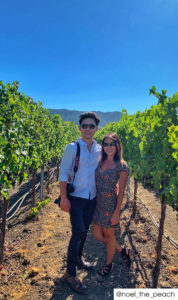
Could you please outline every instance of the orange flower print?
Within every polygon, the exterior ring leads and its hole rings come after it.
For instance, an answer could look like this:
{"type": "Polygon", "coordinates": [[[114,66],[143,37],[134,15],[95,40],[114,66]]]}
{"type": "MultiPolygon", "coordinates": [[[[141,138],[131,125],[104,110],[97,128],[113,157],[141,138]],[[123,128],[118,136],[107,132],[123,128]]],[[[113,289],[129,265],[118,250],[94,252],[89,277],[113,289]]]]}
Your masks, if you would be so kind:
{"type": "Polygon", "coordinates": [[[105,216],[109,216],[109,212],[105,212],[105,216]]]}
{"type": "Polygon", "coordinates": [[[106,193],[107,197],[111,197],[111,194],[110,193],[106,193]]]}

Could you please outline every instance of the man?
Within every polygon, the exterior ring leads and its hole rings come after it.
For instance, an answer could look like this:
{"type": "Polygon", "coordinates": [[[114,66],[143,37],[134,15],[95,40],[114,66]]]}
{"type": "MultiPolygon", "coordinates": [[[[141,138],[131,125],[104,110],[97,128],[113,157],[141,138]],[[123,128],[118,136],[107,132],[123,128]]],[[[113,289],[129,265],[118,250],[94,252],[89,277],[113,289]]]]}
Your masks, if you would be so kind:
{"type": "Polygon", "coordinates": [[[65,280],[74,291],[83,294],[87,294],[88,290],[79,280],[76,276],[76,266],[89,270],[92,269],[92,265],[82,259],[82,253],[86,239],[89,226],[91,222],[96,203],[96,193],[95,174],[95,170],[98,166],[98,162],[101,151],[101,146],[96,143],[93,139],[94,134],[98,129],[98,125],[100,121],[97,115],[93,112],[87,112],[80,115],[79,122],[79,129],[81,133],[81,136],[78,140],[80,148],[80,153],[79,166],[74,178],[74,173],[73,169],[77,150],[77,146],[74,142],[67,145],[63,155],[60,170],[60,185],[61,199],[60,206],[63,211],[70,213],[70,218],[72,230],[72,235],[69,243],[67,259],[67,271],[65,275],[65,280]],[[73,183],[75,188],[74,192],[69,195],[67,195],[66,189],[69,176],[74,179],[73,183]]]}

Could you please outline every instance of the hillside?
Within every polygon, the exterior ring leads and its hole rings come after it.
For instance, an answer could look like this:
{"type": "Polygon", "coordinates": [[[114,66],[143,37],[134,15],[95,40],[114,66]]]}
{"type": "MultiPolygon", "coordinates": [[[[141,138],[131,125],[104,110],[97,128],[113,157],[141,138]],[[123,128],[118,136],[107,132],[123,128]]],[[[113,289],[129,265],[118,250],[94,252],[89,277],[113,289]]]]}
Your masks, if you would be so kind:
{"type": "MultiPolygon", "coordinates": [[[[65,109],[48,109],[51,114],[51,115],[58,114],[62,117],[63,121],[72,121],[77,124],[78,124],[79,115],[84,111],[71,110],[65,109]]],[[[96,111],[96,112],[99,117],[101,121],[100,122],[99,127],[103,127],[107,124],[111,122],[117,122],[119,121],[121,116],[121,112],[113,111],[115,112],[106,112],[96,111]]]]}

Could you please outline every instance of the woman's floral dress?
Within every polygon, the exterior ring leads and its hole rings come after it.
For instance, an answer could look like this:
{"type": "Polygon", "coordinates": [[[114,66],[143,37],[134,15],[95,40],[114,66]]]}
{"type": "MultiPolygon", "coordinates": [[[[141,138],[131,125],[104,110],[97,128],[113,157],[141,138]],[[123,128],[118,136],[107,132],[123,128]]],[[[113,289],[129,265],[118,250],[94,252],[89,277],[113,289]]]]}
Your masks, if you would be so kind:
{"type": "Polygon", "coordinates": [[[96,183],[97,195],[97,201],[95,210],[93,218],[93,222],[94,224],[102,226],[104,228],[116,227],[118,225],[111,225],[111,217],[116,207],[117,201],[117,196],[115,192],[116,185],[119,179],[119,175],[121,171],[124,171],[129,173],[129,169],[127,165],[125,164],[121,165],[121,163],[120,162],[116,162],[115,167],[102,171],[101,169],[101,165],[98,166],[95,172],[96,183]]]}

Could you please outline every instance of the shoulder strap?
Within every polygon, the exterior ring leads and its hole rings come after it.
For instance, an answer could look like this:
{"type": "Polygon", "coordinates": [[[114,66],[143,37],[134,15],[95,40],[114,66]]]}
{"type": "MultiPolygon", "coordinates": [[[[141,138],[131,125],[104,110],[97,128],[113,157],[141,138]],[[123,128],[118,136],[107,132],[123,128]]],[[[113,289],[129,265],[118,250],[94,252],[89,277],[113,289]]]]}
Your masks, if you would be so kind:
{"type": "Polygon", "coordinates": [[[80,147],[79,142],[76,142],[77,146],[77,150],[75,159],[74,170],[74,175],[75,177],[75,173],[77,172],[79,166],[80,154],[80,147]]]}

